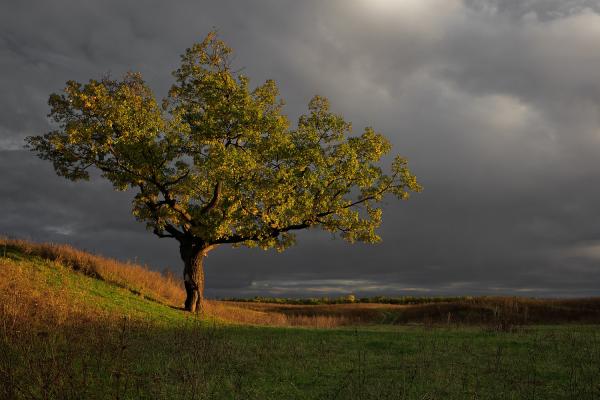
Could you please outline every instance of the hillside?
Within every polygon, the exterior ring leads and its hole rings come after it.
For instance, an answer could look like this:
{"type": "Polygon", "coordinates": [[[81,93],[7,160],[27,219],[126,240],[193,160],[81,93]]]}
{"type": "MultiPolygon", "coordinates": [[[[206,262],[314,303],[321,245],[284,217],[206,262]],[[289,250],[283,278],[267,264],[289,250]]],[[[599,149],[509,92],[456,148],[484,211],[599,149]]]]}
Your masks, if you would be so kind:
{"type": "MultiPolygon", "coordinates": [[[[0,317],[4,320],[27,325],[52,326],[77,322],[84,320],[117,321],[121,318],[161,325],[167,325],[198,318],[181,310],[185,294],[178,278],[167,276],[139,265],[126,263],[81,251],[68,245],[45,243],[37,243],[0,237],[0,317]]],[[[234,322],[258,324],[289,325],[283,314],[244,309],[233,304],[207,300],[205,322],[234,322]]]]}
{"type": "MultiPolygon", "coordinates": [[[[67,245],[38,243],[0,238],[0,294],[4,312],[16,316],[36,314],[41,322],[46,319],[66,321],[70,318],[116,318],[124,316],[134,319],[162,323],[185,320],[191,317],[180,310],[185,295],[178,277],[167,276],[139,265],[121,262],[82,251],[67,245]]],[[[380,324],[453,324],[484,325],[499,329],[511,329],[517,326],[532,324],[584,323],[600,323],[600,298],[564,299],[541,299],[506,297],[435,298],[421,303],[411,300],[414,304],[356,303],[303,305],[248,301],[207,301],[205,318],[215,321],[276,326],[332,327],[380,324]]]]}
{"type": "Polygon", "coordinates": [[[206,315],[201,318],[178,309],[183,297],[178,281],[141,267],[96,256],[65,246],[0,239],[0,399],[340,399],[597,398],[600,394],[597,370],[600,360],[598,325],[530,326],[537,317],[554,315],[555,321],[595,322],[597,317],[598,300],[537,301],[529,299],[475,299],[472,304],[445,303],[413,306],[376,304],[307,306],[209,301],[206,315]],[[340,328],[336,329],[294,329],[287,327],[261,327],[254,324],[340,328]]]}
{"type": "Polygon", "coordinates": [[[100,320],[117,319],[123,316],[139,320],[151,320],[160,323],[185,319],[185,315],[173,307],[178,303],[182,293],[176,282],[139,266],[127,264],[89,254],[64,245],[38,244],[21,241],[0,239],[0,302],[2,306],[3,319],[8,319],[17,323],[19,319],[24,319],[23,323],[41,325],[69,324],[84,319],[96,319],[100,320]]]}

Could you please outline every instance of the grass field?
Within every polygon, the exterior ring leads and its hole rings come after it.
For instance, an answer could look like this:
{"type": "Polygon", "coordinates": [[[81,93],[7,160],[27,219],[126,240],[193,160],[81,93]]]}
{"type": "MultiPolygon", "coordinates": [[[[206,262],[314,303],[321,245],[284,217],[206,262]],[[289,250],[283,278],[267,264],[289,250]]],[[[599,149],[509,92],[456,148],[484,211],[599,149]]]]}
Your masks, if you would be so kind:
{"type": "Polygon", "coordinates": [[[469,303],[445,303],[417,306],[376,304],[304,306],[209,301],[204,317],[191,316],[176,308],[181,301],[179,284],[136,265],[122,264],[63,246],[40,245],[0,239],[0,399],[400,399],[600,399],[600,333],[598,299],[549,301],[506,298],[474,299],[469,303]],[[545,317],[552,324],[540,324],[545,317]]]}

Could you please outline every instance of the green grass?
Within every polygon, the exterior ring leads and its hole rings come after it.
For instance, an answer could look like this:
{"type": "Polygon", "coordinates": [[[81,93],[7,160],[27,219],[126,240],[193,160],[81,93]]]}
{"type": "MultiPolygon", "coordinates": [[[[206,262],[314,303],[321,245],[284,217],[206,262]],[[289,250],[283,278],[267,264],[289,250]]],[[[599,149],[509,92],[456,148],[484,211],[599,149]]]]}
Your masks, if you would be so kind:
{"type": "Polygon", "coordinates": [[[386,325],[338,329],[285,328],[238,326],[205,319],[198,320],[181,311],[135,294],[131,290],[74,272],[58,263],[10,252],[6,258],[0,259],[0,268],[19,267],[18,272],[35,278],[38,291],[59,292],[70,302],[78,301],[82,308],[108,315],[83,321],[70,319],[58,326],[39,324],[24,317],[26,323],[9,325],[5,313],[0,328],[0,398],[31,399],[391,399],[600,399],[600,328],[593,325],[527,326],[507,333],[476,326],[398,326],[386,325]]]}
{"type": "Polygon", "coordinates": [[[32,344],[25,356],[19,353],[12,364],[18,380],[31,384],[41,398],[44,391],[42,382],[54,382],[46,390],[50,398],[67,398],[64,393],[73,387],[73,398],[142,398],[339,399],[458,399],[473,398],[496,399],[595,399],[600,395],[598,337],[595,328],[583,327],[533,329],[519,333],[495,333],[472,329],[448,329],[400,328],[386,331],[285,329],[195,325],[191,323],[165,329],[135,327],[124,324],[121,330],[115,328],[89,342],[65,332],[32,344]],[[52,364],[53,370],[42,368],[52,364]]]}

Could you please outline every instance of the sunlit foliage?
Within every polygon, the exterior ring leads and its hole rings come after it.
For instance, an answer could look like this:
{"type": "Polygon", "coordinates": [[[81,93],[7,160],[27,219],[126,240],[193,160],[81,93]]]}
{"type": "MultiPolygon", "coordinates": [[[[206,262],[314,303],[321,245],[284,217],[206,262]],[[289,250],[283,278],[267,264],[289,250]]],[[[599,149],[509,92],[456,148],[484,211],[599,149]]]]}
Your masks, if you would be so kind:
{"type": "Polygon", "coordinates": [[[89,167],[97,167],[117,190],[136,189],[133,214],[158,235],[178,237],[189,234],[207,243],[240,243],[247,246],[276,247],[281,250],[294,242],[291,231],[315,226],[339,234],[348,241],[377,242],[379,238],[374,230],[381,223],[382,210],[375,205],[388,193],[403,199],[420,188],[403,158],[395,157],[389,176],[376,164],[391,148],[389,140],[369,127],[359,136],[351,136],[351,124],[332,112],[326,98],[316,96],[310,101],[307,114],[300,117],[296,128],[292,129],[283,111],[276,83],[270,80],[252,89],[249,78],[231,69],[231,50],[212,32],[201,42],[186,50],[174,75],[176,82],[160,106],[139,73],[128,73],[123,80],[91,80],[85,84],[69,81],[63,93],[50,96],[51,117],[59,128],[42,136],[28,137],[29,147],[41,157],[52,161],[58,174],[72,180],[89,179],[89,167]]]}

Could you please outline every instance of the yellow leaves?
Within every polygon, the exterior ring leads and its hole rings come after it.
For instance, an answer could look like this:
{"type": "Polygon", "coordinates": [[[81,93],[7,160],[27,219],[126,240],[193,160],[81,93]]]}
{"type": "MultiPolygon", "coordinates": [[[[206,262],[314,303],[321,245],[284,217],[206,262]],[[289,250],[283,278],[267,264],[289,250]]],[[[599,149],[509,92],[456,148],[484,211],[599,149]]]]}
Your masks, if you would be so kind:
{"type": "Polygon", "coordinates": [[[308,107],[309,111],[316,113],[325,113],[329,111],[330,106],[329,101],[327,98],[317,95],[315,95],[309,102],[308,107]]]}

